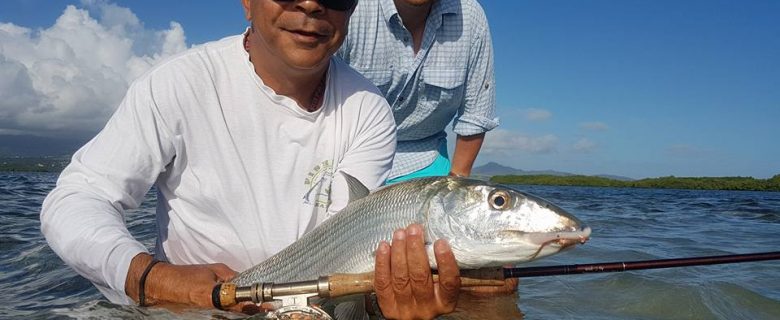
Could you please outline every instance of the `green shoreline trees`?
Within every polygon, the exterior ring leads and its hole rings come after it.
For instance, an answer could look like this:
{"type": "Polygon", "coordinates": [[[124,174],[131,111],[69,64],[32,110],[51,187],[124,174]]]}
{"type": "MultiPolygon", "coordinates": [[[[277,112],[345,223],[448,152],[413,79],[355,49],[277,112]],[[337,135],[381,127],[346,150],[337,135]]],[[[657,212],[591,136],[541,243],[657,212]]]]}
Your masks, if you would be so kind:
{"type": "Polygon", "coordinates": [[[70,160],[69,156],[34,157],[0,157],[0,172],[61,172],[70,160]]]}
{"type": "MultiPolygon", "coordinates": [[[[677,177],[671,176],[628,181],[612,179],[603,177],[579,175],[500,175],[492,176],[490,180],[497,183],[508,184],[575,186],[612,187],[621,188],[655,188],[678,189],[719,190],[766,191],[780,192],[780,173],[769,179],[758,179],[750,177],[677,177]]],[[[44,157],[0,157],[0,172],[60,172],[70,161],[70,156],[44,157]]]]}
{"type": "Polygon", "coordinates": [[[509,184],[577,186],[611,187],[634,188],[655,188],[678,189],[713,190],[767,191],[780,191],[780,173],[769,179],[758,179],[750,177],[676,177],[672,176],[628,181],[617,180],[601,177],[578,175],[561,176],[545,175],[500,175],[491,177],[490,180],[497,183],[509,184]]]}

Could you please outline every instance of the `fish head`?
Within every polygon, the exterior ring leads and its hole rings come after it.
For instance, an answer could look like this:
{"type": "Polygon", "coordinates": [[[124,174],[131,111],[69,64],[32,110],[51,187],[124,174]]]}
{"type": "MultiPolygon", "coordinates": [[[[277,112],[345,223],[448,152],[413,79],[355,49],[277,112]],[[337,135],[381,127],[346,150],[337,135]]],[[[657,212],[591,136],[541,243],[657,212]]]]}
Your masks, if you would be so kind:
{"type": "MultiPolygon", "coordinates": [[[[528,193],[488,182],[461,178],[449,178],[447,186],[439,189],[428,198],[426,232],[429,241],[441,238],[447,239],[461,268],[498,267],[526,262],[556,253],[588,240],[592,230],[570,213],[546,200],[528,193]]],[[[431,249],[429,256],[434,260],[431,249]]]]}

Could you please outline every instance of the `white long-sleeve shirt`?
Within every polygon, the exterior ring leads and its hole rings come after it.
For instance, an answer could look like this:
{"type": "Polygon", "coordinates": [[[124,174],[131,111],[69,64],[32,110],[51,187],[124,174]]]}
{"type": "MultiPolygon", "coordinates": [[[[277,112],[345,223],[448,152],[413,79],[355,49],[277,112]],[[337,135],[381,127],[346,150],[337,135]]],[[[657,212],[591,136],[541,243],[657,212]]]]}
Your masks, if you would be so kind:
{"type": "Polygon", "coordinates": [[[106,297],[117,303],[133,303],[123,290],[131,258],[148,250],[128,232],[124,218],[124,210],[138,207],[153,184],[158,187],[156,255],[175,264],[225,263],[234,270],[241,271],[264,260],[293,242],[347,203],[347,184],[338,172],[347,172],[371,188],[381,185],[387,177],[395,149],[395,123],[387,102],[373,85],[338,59],[331,59],[328,71],[323,107],[310,113],[300,108],[292,99],[277,94],[258,77],[243,46],[243,36],[233,36],[192,49],[156,67],[133,83],[123,101],[104,129],[74,155],[71,163],[62,173],[55,188],[44,201],[41,216],[42,230],[50,246],[66,263],[95,284],[106,297]]]}

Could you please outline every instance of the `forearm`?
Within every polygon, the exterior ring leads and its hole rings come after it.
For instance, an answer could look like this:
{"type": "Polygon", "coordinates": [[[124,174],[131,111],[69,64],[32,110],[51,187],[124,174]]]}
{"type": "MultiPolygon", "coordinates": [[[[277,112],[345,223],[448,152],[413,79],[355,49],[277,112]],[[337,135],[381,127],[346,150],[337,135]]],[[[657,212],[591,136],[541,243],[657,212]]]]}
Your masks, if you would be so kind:
{"type": "Polygon", "coordinates": [[[67,264],[96,285],[101,292],[114,303],[126,304],[133,303],[133,299],[125,294],[126,277],[133,258],[140,253],[148,252],[147,248],[132,236],[125,223],[124,211],[138,207],[153,184],[175,156],[174,140],[166,128],[156,104],[151,100],[150,85],[139,81],[131,87],[122,103],[101,132],[74,154],[71,162],[61,174],[56,187],[45,199],[41,213],[41,229],[51,247],[67,264]]]}
{"type": "MultiPolygon", "coordinates": [[[[142,253],[135,256],[132,260],[129,267],[125,283],[125,293],[135,301],[139,303],[140,291],[140,280],[145,269],[152,263],[153,258],[150,254],[142,253]]],[[[146,298],[145,299],[145,304],[151,304],[155,299],[149,296],[149,293],[154,292],[156,296],[156,290],[147,291],[145,286],[144,286],[146,298]]],[[[151,269],[147,277],[148,282],[151,275],[151,269]]],[[[162,267],[158,264],[153,267],[162,267]]]]}
{"type": "MultiPolygon", "coordinates": [[[[206,308],[211,307],[211,291],[217,281],[216,277],[208,275],[204,278],[198,277],[194,272],[188,274],[187,270],[198,266],[178,266],[163,262],[158,262],[150,269],[146,277],[143,290],[145,296],[144,301],[145,306],[170,303],[200,306],[206,308]]],[[[134,257],[128,270],[125,286],[125,293],[135,301],[140,303],[139,299],[141,290],[141,278],[144,272],[153,261],[153,256],[143,253],[134,257]]]]}
{"type": "Polygon", "coordinates": [[[41,230],[51,249],[59,255],[63,261],[80,274],[98,286],[101,290],[112,302],[124,304],[133,302],[124,293],[125,276],[132,257],[141,252],[146,252],[146,248],[132,237],[125,225],[121,213],[107,201],[97,199],[97,196],[78,191],[72,187],[59,185],[44,201],[41,214],[41,230]]]}
{"type": "MultiPolygon", "coordinates": [[[[141,282],[143,274],[154,260],[149,254],[143,253],[135,256],[132,261],[128,270],[125,286],[125,293],[138,303],[141,290],[143,290],[145,298],[143,302],[145,306],[174,304],[194,306],[204,308],[213,308],[212,297],[212,289],[220,282],[227,282],[237,273],[224,264],[176,265],[165,262],[156,263],[148,272],[142,289],[141,282]]],[[[257,312],[250,304],[241,304],[234,307],[230,310],[248,313],[257,312]]]]}
{"type": "Polygon", "coordinates": [[[457,135],[455,149],[453,155],[451,166],[450,174],[460,176],[469,176],[476,158],[481,148],[481,146],[484,140],[485,133],[468,136],[457,135]]]}

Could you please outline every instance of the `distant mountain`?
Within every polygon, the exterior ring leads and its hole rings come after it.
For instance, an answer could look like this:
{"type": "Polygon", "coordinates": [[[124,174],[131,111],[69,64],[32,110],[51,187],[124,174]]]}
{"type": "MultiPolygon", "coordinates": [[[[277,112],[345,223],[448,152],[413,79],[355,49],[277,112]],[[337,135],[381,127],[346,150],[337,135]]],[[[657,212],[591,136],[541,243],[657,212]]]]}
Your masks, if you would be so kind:
{"type": "Polygon", "coordinates": [[[549,175],[562,176],[573,175],[572,173],[562,172],[552,170],[536,171],[527,171],[506,166],[499,164],[495,162],[490,162],[486,164],[472,169],[472,174],[475,175],[487,176],[500,175],[549,175]]]}
{"type": "MultiPolygon", "coordinates": [[[[551,170],[531,171],[527,171],[506,166],[494,162],[490,162],[486,164],[472,169],[472,175],[477,176],[481,176],[510,175],[541,175],[564,176],[576,175],[576,174],[551,170]]],[[[595,176],[624,181],[631,181],[631,178],[613,175],[600,174],[595,176]]]]}
{"type": "Polygon", "coordinates": [[[493,176],[494,175],[521,175],[525,174],[523,170],[513,168],[499,164],[495,162],[490,162],[486,164],[472,169],[472,174],[475,175],[493,176]]]}
{"type": "Polygon", "coordinates": [[[41,157],[50,156],[71,155],[80,147],[86,143],[87,139],[69,138],[56,138],[27,135],[0,135],[0,157],[41,157]]]}
{"type": "Polygon", "coordinates": [[[595,175],[596,177],[600,177],[614,180],[623,181],[634,181],[635,179],[627,177],[614,175],[602,174],[598,174],[600,175],[595,175]]]}

